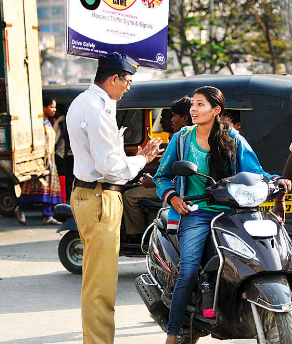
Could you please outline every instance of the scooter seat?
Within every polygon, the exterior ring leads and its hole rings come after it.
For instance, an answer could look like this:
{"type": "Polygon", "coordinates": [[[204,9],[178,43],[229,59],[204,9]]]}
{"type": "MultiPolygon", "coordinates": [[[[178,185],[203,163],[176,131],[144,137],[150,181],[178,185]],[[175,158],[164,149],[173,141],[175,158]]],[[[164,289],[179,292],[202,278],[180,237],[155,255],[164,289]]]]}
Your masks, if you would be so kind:
{"type": "Polygon", "coordinates": [[[57,221],[64,222],[68,219],[72,217],[73,217],[72,210],[71,211],[71,206],[67,204],[59,204],[55,206],[54,211],[54,217],[57,221]]]}

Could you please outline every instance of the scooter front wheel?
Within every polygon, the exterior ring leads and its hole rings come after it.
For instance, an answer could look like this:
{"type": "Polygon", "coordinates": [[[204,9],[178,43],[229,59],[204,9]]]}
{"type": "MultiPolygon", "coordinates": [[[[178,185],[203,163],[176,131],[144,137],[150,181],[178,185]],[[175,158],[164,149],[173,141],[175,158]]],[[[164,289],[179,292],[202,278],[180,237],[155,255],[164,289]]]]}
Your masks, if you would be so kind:
{"type": "Polygon", "coordinates": [[[58,251],[59,258],[64,267],[70,272],[74,274],[82,274],[83,247],[80,237],[78,232],[72,231],[68,231],[62,238],[59,244],[58,251]]]}
{"type": "MultiPolygon", "coordinates": [[[[291,312],[287,313],[280,313],[272,312],[267,310],[263,310],[260,314],[261,321],[262,323],[263,331],[265,338],[266,344],[292,344],[292,316],[291,312]]],[[[260,344],[260,340],[258,338],[257,342],[260,344]]]]}

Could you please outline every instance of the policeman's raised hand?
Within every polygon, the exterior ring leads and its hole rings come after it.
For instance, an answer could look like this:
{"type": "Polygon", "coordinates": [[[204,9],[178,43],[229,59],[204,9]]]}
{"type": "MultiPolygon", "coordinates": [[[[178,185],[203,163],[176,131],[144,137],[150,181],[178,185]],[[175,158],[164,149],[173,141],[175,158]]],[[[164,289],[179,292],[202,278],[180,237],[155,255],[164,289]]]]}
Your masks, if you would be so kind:
{"type": "MultiPolygon", "coordinates": [[[[149,140],[146,145],[141,151],[143,155],[152,154],[154,151],[156,154],[157,155],[159,151],[159,147],[159,146],[163,141],[162,142],[161,138],[155,138],[150,140],[149,140]]],[[[161,153],[163,150],[160,151],[161,153]]],[[[138,153],[139,155],[139,150],[138,153]]]]}
{"type": "Polygon", "coordinates": [[[163,141],[160,138],[149,140],[146,146],[142,149],[140,148],[142,147],[138,147],[138,150],[137,155],[141,155],[145,156],[147,164],[153,161],[156,156],[164,151],[164,149],[159,149],[159,146],[162,142],[163,141]]]}

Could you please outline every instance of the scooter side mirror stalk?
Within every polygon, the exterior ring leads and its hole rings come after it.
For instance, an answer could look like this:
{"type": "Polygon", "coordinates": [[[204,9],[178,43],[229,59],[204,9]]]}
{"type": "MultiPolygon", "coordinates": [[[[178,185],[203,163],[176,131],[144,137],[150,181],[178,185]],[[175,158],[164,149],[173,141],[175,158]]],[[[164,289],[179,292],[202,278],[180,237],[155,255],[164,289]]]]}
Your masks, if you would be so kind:
{"type": "Polygon", "coordinates": [[[177,161],[173,163],[172,167],[172,171],[173,175],[180,176],[189,176],[197,174],[198,175],[206,178],[211,181],[210,182],[211,187],[215,186],[216,182],[212,177],[202,174],[198,172],[198,167],[194,163],[187,161],[183,160],[181,161],[177,161]]]}

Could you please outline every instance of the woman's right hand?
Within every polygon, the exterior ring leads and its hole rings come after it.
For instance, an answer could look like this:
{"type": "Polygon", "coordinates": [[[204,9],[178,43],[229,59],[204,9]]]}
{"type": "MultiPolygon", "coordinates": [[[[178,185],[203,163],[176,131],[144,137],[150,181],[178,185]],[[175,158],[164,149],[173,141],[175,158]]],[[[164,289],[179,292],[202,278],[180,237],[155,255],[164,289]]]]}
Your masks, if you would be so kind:
{"type": "Polygon", "coordinates": [[[190,211],[187,205],[183,200],[183,199],[177,196],[175,196],[171,198],[170,202],[174,209],[181,215],[185,215],[189,213],[190,211]]]}

